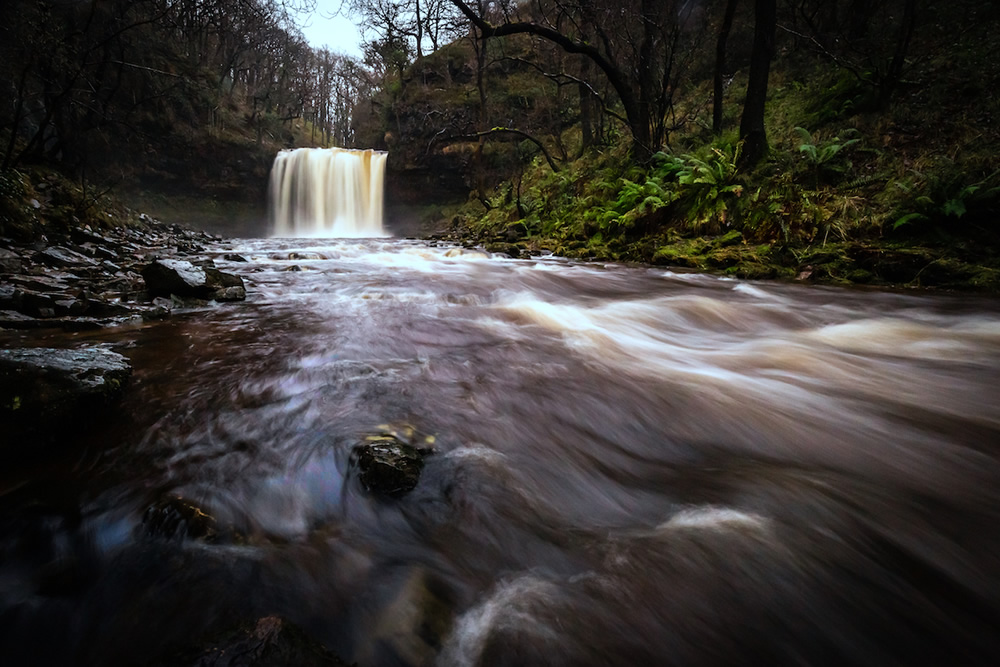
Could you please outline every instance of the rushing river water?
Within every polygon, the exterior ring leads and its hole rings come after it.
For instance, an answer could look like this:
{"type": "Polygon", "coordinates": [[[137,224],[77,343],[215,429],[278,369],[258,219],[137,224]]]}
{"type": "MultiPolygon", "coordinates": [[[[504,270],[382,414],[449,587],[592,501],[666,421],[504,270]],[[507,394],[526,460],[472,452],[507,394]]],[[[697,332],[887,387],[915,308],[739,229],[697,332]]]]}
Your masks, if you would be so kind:
{"type": "Polygon", "coordinates": [[[995,300],[756,283],[649,268],[502,259],[467,250],[405,241],[259,241],[218,248],[217,265],[248,277],[247,302],[175,313],[167,321],[100,333],[34,335],[29,344],[57,346],[105,341],[130,358],[136,371],[118,417],[48,464],[4,482],[0,503],[0,653],[4,664],[144,664],[239,620],[274,614],[286,617],[346,659],[366,665],[998,664],[1000,647],[1000,305],[995,300]],[[368,435],[394,429],[402,438],[435,443],[417,488],[401,499],[381,499],[364,490],[351,463],[351,450],[368,435]],[[212,541],[152,539],[143,532],[143,511],[166,494],[181,495],[209,512],[238,539],[212,541]],[[225,262],[221,254],[236,251],[251,260],[245,264],[225,262]]]}

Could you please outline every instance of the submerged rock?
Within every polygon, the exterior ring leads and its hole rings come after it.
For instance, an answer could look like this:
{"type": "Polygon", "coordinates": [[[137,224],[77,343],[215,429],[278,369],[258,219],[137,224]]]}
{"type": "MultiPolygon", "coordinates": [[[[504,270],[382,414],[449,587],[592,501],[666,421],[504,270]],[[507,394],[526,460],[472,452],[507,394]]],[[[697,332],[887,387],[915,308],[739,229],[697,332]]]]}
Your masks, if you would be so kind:
{"type": "Polygon", "coordinates": [[[76,432],[97,420],[120,398],[131,372],[131,366],[125,357],[102,346],[88,346],[74,349],[24,348],[0,350],[0,426],[6,445],[26,444],[28,440],[49,442],[63,433],[76,432]]]}
{"type": "Polygon", "coordinates": [[[211,540],[217,536],[216,519],[191,502],[179,496],[165,496],[145,510],[142,521],[145,532],[148,536],[168,539],[181,539],[185,538],[211,540]]]}
{"type": "Polygon", "coordinates": [[[379,602],[376,606],[377,612],[364,619],[365,626],[371,629],[366,640],[356,648],[352,658],[362,665],[394,665],[414,667],[433,664],[453,626],[456,595],[446,581],[420,566],[411,569],[400,579],[389,573],[382,573],[379,583],[379,602]]]}
{"type": "Polygon", "coordinates": [[[366,489],[375,493],[391,496],[400,496],[412,490],[417,484],[424,465],[425,453],[391,435],[371,436],[367,442],[355,448],[354,452],[360,472],[359,478],[366,489]]]}

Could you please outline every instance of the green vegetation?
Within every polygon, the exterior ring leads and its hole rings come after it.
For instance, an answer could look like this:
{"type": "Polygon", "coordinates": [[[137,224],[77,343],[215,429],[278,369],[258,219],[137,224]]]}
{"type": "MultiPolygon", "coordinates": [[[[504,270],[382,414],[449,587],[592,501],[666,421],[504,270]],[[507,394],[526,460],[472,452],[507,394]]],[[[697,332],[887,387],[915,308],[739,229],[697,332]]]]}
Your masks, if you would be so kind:
{"type": "MultiPolygon", "coordinates": [[[[585,147],[575,97],[561,98],[563,122],[546,126],[535,121],[534,131],[560,160],[556,172],[528,141],[495,146],[487,171],[492,178],[488,189],[470,179],[470,199],[444,210],[451,232],[500,252],[551,251],[571,258],[645,262],[726,273],[747,278],[780,278],[846,284],[854,283],[1000,290],[1000,163],[995,152],[1000,130],[990,119],[1000,117],[1000,99],[987,93],[989,82],[1000,82],[1000,67],[990,53],[989,28],[982,23],[985,13],[996,18],[996,10],[980,8],[977,15],[955,16],[928,2],[912,39],[920,48],[885,98],[886,61],[878,81],[848,71],[844,65],[790,42],[773,65],[765,118],[770,147],[766,158],[754,165],[743,159],[744,145],[732,126],[720,136],[711,134],[711,110],[699,102],[711,96],[709,79],[692,66],[686,94],[677,96],[674,114],[686,121],[673,129],[669,144],[647,159],[636,160],[635,148],[621,138],[622,124],[606,114],[600,139],[585,147]]],[[[397,100],[399,114],[421,103],[421,89],[404,85],[397,100]]],[[[499,69],[491,75],[491,97],[510,100],[503,73],[499,69]]],[[[737,92],[725,99],[724,118],[738,118],[742,103],[737,92]]],[[[528,40],[508,37],[502,49],[528,57],[528,40]]],[[[454,88],[436,88],[436,103],[446,114],[454,88]]],[[[738,70],[731,85],[736,91],[745,83],[746,69],[738,70]]],[[[528,75],[520,70],[505,80],[510,84],[528,75]]],[[[422,62],[432,68],[434,54],[422,62]]]]}

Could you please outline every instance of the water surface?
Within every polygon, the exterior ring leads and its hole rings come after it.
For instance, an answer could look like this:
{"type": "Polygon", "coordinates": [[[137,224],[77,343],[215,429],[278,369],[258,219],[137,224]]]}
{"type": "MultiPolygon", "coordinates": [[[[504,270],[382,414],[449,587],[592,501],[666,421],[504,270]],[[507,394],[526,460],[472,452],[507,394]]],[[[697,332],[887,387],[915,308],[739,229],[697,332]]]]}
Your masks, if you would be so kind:
{"type": "Polygon", "coordinates": [[[175,312],[168,321],[87,334],[4,334],[4,344],[68,346],[103,341],[130,358],[136,373],[122,408],[105,426],[32,471],[4,475],[0,504],[0,649],[16,664],[142,664],[245,618],[276,614],[298,623],[335,652],[362,665],[691,664],[990,664],[1000,659],[1000,304],[986,298],[753,283],[655,268],[572,263],[552,258],[510,261],[471,250],[406,241],[258,240],[217,248],[217,265],[247,277],[247,302],[175,312]],[[353,446],[385,430],[434,448],[417,489],[399,500],[375,498],[362,487],[350,460],[353,446]],[[150,538],[141,526],[145,508],[168,495],[180,495],[212,513],[229,537],[212,542],[150,538]],[[228,263],[221,254],[236,251],[251,261],[228,263]]]}

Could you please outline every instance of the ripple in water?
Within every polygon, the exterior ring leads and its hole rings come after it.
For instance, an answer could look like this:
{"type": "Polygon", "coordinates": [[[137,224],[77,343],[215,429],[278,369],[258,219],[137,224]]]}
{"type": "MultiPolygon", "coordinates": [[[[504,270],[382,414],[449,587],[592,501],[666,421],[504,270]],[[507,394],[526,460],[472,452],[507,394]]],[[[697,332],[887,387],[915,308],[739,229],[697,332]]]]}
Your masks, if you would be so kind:
{"type": "Polygon", "coordinates": [[[235,621],[278,613],[344,657],[364,665],[680,664],[992,664],[1000,660],[1000,407],[1000,308],[995,300],[935,295],[865,292],[739,281],[707,275],[539,258],[517,261],[463,249],[390,240],[273,239],[217,248],[218,265],[246,276],[250,296],[241,304],[176,313],[164,323],[110,332],[60,334],[46,344],[114,343],[132,360],[136,375],[120,412],[101,432],[68,444],[68,454],[6,483],[0,504],[0,647],[11,664],[141,664],[228,629],[235,621]],[[351,448],[387,425],[434,439],[418,488],[400,499],[380,499],[363,490],[352,463],[351,448]],[[141,523],[146,506],[178,494],[212,514],[219,530],[215,539],[150,539],[141,523]],[[237,265],[222,258],[232,251],[250,260],[237,265]]]}

